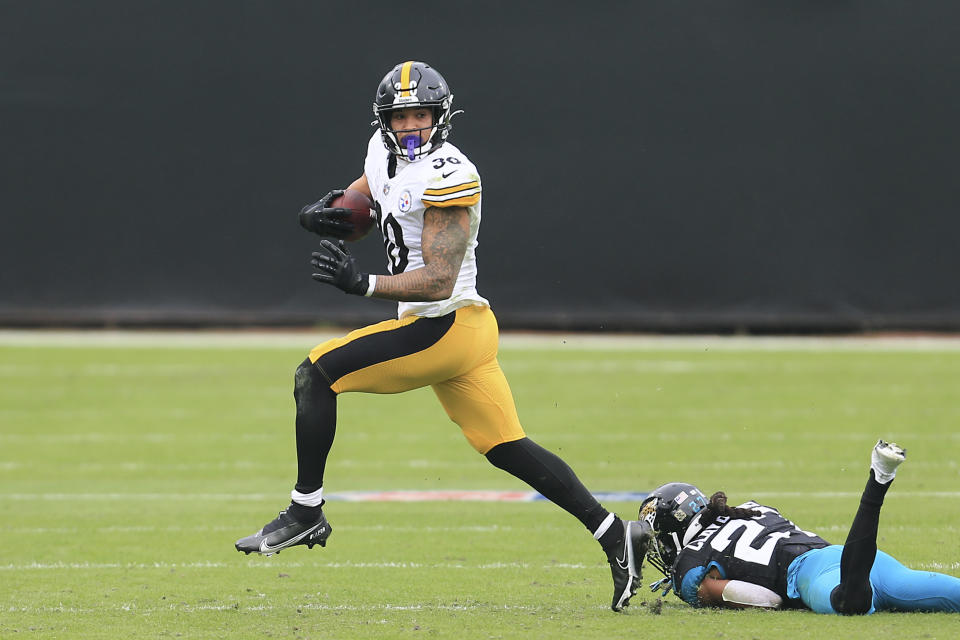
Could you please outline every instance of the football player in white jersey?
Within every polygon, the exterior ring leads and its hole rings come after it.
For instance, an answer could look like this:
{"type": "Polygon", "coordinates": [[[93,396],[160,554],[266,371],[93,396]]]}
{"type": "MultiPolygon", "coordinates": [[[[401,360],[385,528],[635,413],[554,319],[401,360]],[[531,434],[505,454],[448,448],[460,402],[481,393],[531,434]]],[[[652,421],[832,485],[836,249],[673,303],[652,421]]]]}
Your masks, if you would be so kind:
{"type": "MultiPolygon", "coordinates": [[[[511,393],[497,359],[498,325],[487,300],[476,291],[476,250],[481,214],[482,187],[477,168],[447,138],[451,129],[453,95],[441,74],[423,62],[408,61],[395,66],[380,83],[374,103],[377,130],[370,139],[362,175],[348,186],[374,199],[387,256],[387,274],[363,272],[342,241],[321,240],[322,252],[313,253],[314,279],[352,294],[398,301],[398,317],[354,331],[316,346],[295,372],[295,386],[298,475],[289,506],[261,530],[236,542],[238,551],[271,554],[295,545],[324,546],[332,530],[322,511],[325,464],[334,439],[337,395],[344,392],[395,393],[430,385],[452,421],[458,424],[470,444],[495,466],[509,472],[579,519],[606,551],[614,582],[613,610],[625,607],[637,588],[643,553],[638,523],[624,522],[602,507],[561,459],[524,436],[511,393]]],[[[337,189],[300,212],[300,225],[321,236],[344,238],[354,229],[342,210],[328,205],[343,192],[337,189]]]]}

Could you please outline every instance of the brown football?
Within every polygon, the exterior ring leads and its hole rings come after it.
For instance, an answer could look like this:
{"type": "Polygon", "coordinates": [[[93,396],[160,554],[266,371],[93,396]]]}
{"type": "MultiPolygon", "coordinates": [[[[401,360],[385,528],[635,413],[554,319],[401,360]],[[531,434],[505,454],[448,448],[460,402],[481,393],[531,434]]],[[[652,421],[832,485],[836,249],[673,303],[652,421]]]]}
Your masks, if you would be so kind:
{"type": "Polygon", "coordinates": [[[343,208],[351,210],[351,215],[348,220],[354,225],[354,231],[343,240],[350,241],[357,241],[369,234],[376,224],[376,214],[375,203],[363,193],[357,190],[346,189],[343,195],[333,200],[329,206],[333,208],[343,208]]]}

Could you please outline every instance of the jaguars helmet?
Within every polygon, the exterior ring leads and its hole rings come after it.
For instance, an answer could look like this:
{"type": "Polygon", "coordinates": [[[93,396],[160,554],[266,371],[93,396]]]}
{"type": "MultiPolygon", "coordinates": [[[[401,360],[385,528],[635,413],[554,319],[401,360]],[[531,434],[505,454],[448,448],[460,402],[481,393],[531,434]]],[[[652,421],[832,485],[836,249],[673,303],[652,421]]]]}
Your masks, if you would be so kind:
{"type": "Polygon", "coordinates": [[[680,550],[696,536],[703,528],[698,516],[708,505],[708,499],[696,486],[687,483],[676,482],[663,485],[651,491],[641,504],[638,518],[649,523],[654,533],[654,539],[648,549],[647,561],[669,578],[671,569],[680,550]]]}
{"type": "Polygon", "coordinates": [[[384,145],[394,155],[413,161],[426,155],[444,143],[452,128],[451,119],[457,112],[452,112],[453,95],[443,77],[433,68],[425,63],[417,61],[407,61],[395,66],[383,79],[379,85],[373,107],[376,119],[372,124],[379,127],[384,145]],[[409,135],[412,131],[394,132],[390,127],[391,112],[397,108],[421,107],[430,109],[434,116],[428,140],[416,147],[408,147],[402,142],[405,134],[409,135]]]}

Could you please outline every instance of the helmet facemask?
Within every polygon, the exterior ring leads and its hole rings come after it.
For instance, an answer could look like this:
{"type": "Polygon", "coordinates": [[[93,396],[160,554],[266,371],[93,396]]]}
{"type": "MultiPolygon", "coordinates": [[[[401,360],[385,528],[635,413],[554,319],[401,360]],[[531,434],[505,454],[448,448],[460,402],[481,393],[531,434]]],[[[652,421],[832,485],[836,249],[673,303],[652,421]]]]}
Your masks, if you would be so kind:
{"type": "Polygon", "coordinates": [[[650,525],[654,535],[647,549],[647,561],[662,574],[669,578],[672,565],[676,557],[676,551],[671,549],[668,539],[660,540],[668,534],[657,529],[657,508],[659,499],[655,497],[650,497],[642,503],[639,513],[639,519],[647,521],[650,525]]]}
{"type": "Polygon", "coordinates": [[[422,105],[416,104],[384,109],[374,109],[377,119],[373,124],[380,127],[383,140],[385,145],[392,153],[409,161],[414,161],[428,154],[445,140],[449,133],[451,113],[449,107],[422,105]],[[432,115],[432,122],[430,127],[414,129],[392,130],[391,115],[396,109],[411,108],[428,108],[432,115]],[[425,130],[429,131],[425,141],[421,142],[422,138],[421,132],[425,130]],[[415,142],[411,145],[407,138],[412,138],[415,142]]]}

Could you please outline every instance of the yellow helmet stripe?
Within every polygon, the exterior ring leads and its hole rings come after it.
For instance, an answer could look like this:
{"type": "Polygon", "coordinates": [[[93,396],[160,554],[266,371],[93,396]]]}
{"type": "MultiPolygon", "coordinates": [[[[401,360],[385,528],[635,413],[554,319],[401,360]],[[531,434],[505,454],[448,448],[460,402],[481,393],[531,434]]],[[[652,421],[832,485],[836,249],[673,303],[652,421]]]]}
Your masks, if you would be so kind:
{"type": "Polygon", "coordinates": [[[410,78],[413,61],[408,61],[403,64],[401,71],[400,88],[401,86],[401,97],[408,97],[411,95],[410,78]]]}

